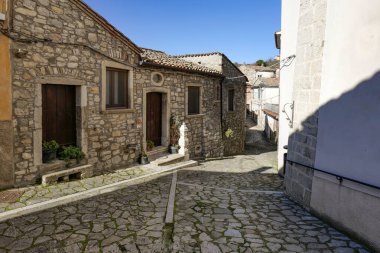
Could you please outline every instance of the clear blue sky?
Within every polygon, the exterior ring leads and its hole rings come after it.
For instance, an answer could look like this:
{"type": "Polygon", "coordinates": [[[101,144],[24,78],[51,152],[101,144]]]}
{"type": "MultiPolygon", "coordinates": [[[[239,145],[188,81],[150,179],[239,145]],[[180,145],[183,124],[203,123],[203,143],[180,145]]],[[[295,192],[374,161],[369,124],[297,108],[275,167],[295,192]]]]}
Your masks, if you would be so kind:
{"type": "Polygon", "coordinates": [[[281,0],[276,0],[84,0],[87,4],[104,17],[139,46],[160,50],[172,55],[192,53],[212,52],[217,51],[225,53],[233,62],[250,63],[262,58],[267,59],[278,54],[274,44],[274,32],[280,30],[280,18],[281,0]]]}

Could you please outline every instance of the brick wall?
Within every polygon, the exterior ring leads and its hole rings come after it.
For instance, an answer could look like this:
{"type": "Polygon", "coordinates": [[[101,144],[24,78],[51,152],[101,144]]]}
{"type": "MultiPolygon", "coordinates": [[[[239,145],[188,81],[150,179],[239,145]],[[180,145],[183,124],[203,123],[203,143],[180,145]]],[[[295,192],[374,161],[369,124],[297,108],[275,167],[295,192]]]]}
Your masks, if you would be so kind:
{"type": "MultiPolygon", "coordinates": [[[[294,122],[292,132],[289,138],[288,155],[288,159],[312,167],[314,166],[318,128],[318,112],[321,81],[322,63],[326,10],[326,0],[301,0],[300,6],[299,21],[297,44],[295,73],[293,90],[294,110],[294,122]]],[[[303,166],[292,165],[288,163],[286,169],[285,181],[286,191],[289,196],[306,207],[310,204],[311,189],[312,183],[313,171],[303,166]]]]}

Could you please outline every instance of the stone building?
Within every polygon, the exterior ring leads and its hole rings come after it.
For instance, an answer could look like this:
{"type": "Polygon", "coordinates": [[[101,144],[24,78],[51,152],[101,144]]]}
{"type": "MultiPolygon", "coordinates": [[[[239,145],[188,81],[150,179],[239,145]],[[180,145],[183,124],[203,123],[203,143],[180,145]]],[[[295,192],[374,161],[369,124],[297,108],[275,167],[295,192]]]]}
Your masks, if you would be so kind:
{"type": "Polygon", "coordinates": [[[379,114],[380,88],[380,48],[372,46],[380,43],[380,2],[354,0],[349,2],[342,0],[333,1],[323,0],[282,0],[281,52],[280,105],[287,114],[281,112],[280,119],[279,166],[283,166],[283,145],[288,144],[287,161],[284,167],[286,194],[316,215],[326,220],[364,242],[375,252],[380,252],[380,182],[379,159],[380,141],[377,137],[380,126],[379,114]]]}
{"type": "MultiPolygon", "coordinates": [[[[79,146],[85,154],[85,163],[92,166],[96,175],[123,166],[129,166],[137,161],[138,156],[147,148],[147,142],[151,142],[165,151],[170,143],[170,130],[171,118],[176,117],[181,122],[185,122],[189,130],[189,157],[221,157],[224,153],[224,128],[227,124],[222,124],[221,105],[228,102],[221,101],[218,92],[222,81],[225,77],[222,71],[210,68],[167,55],[162,52],[140,48],[83,2],[79,0],[0,0],[0,6],[8,7],[1,10],[5,18],[1,19],[0,46],[0,81],[1,98],[0,103],[0,189],[34,183],[45,173],[63,169],[62,167],[42,163],[42,143],[46,140],[55,139],[61,144],[79,146]]],[[[237,144],[231,147],[230,153],[241,152],[240,142],[244,139],[243,132],[237,129],[230,141],[237,144]]],[[[240,93],[237,88],[234,109],[240,107],[240,93]]],[[[244,125],[243,121],[234,123],[244,125]]],[[[226,122],[230,119],[225,115],[226,122]]],[[[235,75],[229,73],[228,77],[235,75]]]]}
{"type": "Polygon", "coordinates": [[[246,96],[245,98],[246,85],[248,79],[241,70],[226,57],[223,53],[213,52],[214,53],[194,54],[180,55],[175,57],[214,69],[220,72],[224,75],[221,85],[221,91],[215,89],[214,93],[220,96],[222,117],[222,125],[224,149],[224,154],[226,155],[241,154],[244,150],[245,120],[245,106],[246,96]],[[227,137],[230,128],[232,131],[232,136],[227,137]]]}

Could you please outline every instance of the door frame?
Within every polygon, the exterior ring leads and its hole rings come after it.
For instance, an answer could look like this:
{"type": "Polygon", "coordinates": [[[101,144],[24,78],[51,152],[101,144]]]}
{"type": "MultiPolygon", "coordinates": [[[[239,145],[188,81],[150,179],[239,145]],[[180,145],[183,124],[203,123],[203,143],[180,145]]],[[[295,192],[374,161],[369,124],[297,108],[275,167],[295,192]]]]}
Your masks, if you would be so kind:
{"type": "Polygon", "coordinates": [[[83,80],[72,78],[50,77],[44,76],[46,77],[39,78],[36,87],[36,96],[35,105],[36,105],[34,114],[35,128],[33,132],[34,166],[40,166],[43,164],[42,161],[42,85],[48,84],[63,85],[75,85],[76,123],[76,132],[77,146],[80,147],[87,157],[88,150],[88,146],[87,133],[85,129],[87,129],[86,113],[87,107],[87,91],[86,82],[83,80]]]}
{"type": "Polygon", "coordinates": [[[170,127],[169,129],[170,121],[170,90],[169,88],[159,87],[149,87],[143,89],[143,136],[142,141],[143,149],[146,150],[147,144],[146,136],[147,136],[146,128],[147,120],[147,93],[155,92],[157,93],[161,93],[162,95],[162,127],[161,146],[165,147],[169,146],[169,142],[170,132],[169,134],[170,127]]]}

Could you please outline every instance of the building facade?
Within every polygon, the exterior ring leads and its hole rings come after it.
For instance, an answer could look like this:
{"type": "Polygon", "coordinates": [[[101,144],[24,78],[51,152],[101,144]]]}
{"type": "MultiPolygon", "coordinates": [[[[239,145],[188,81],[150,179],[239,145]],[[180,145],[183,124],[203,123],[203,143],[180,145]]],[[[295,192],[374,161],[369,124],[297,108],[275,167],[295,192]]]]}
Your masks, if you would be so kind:
{"type": "Polygon", "coordinates": [[[179,55],[175,57],[219,71],[225,76],[221,83],[221,91],[216,90],[215,92],[220,98],[221,106],[222,126],[224,150],[225,155],[243,154],[244,150],[245,120],[246,88],[248,79],[243,72],[222,53],[216,52],[211,53],[179,55]]]}
{"type": "MultiPolygon", "coordinates": [[[[0,88],[2,99],[0,103],[0,175],[0,188],[19,186],[35,183],[44,174],[58,169],[42,162],[42,142],[53,139],[64,145],[76,145],[85,153],[85,163],[93,166],[95,174],[101,174],[114,169],[134,164],[147,147],[147,143],[152,143],[156,146],[168,147],[171,142],[170,131],[172,117],[186,124],[189,130],[189,157],[221,157],[224,153],[221,101],[216,92],[225,76],[221,71],[173,57],[158,51],[140,48],[80,0],[17,0],[13,1],[1,0],[1,6],[6,2],[5,20],[1,21],[0,46],[0,59],[1,63],[0,88]]],[[[244,134],[236,130],[234,138],[244,139],[244,134]]],[[[235,99],[237,108],[240,100],[235,99]]],[[[240,148],[232,151],[242,152],[240,148]]]]}
{"type": "MultiPolygon", "coordinates": [[[[380,4],[372,1],[328,1],[324,0],[306,1],[283,0],[281,42],[281,58],[286,61],[291,55],[295,54],[295,60],[283,67],[281,73],[281,93],[280,105],[290,104],[288,115],[280,117],[280,149],[287,132],[288,144],[287,162],[285,168],[285,179],[286,193],[293,199],[318,216],[327,220],[364,242],[375,251],[380,251],[378,236],[380,232],[380,174],[378,169],[379,159],[378,152],[380,144],[377,137],[377,131],[380,127],[380,121],[372,116],[379,114],[379,93],[380,49],[371,45],[377,45],[380,41],[380,33],[378,28],[380,24],[379,12],[380,4]]],[[[280,155],[279,164],[283,159],[280,155]]]]}

